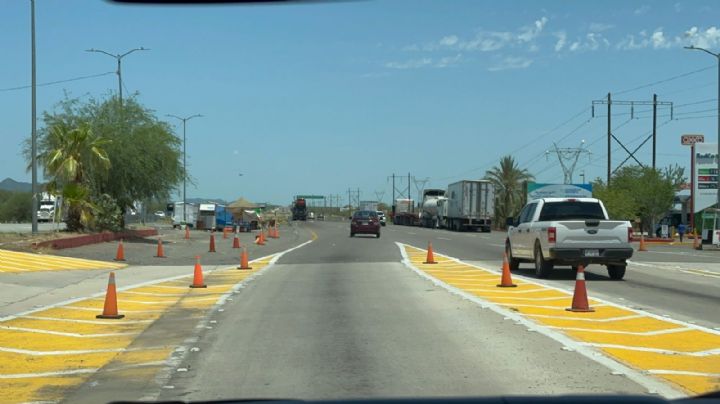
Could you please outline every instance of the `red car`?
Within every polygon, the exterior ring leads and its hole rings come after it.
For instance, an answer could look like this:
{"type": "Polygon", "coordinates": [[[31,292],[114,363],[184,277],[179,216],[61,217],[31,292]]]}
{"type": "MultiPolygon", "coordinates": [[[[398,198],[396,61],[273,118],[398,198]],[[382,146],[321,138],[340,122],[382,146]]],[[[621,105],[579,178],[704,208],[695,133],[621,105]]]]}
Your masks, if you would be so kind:
{"type": "Polygon", "coordinates": [[[351,221],[350,236],[353,237],[357,234],[375,234],[378,239],[380,236],[380,230],[381,224],[376,211],[357,211],[352,215],[351,221]]]}

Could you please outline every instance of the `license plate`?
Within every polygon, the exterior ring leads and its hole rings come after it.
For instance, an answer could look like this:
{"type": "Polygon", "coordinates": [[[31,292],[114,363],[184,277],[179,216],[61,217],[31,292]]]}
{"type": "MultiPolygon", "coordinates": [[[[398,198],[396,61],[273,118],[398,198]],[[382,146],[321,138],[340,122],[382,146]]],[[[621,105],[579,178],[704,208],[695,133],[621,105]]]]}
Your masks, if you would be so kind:
{"type": "Polygon", "coordinates": [[[584,251],[584,255],[587,257],[599,257],[599,250],[597,249],[587,249],[585,250],[584,251]]]}
{"type": "Polygon", "coordinates": [[[366,225],[369,223],[365,221],[361,221],[360,224],[362,225],[366,225]]]}

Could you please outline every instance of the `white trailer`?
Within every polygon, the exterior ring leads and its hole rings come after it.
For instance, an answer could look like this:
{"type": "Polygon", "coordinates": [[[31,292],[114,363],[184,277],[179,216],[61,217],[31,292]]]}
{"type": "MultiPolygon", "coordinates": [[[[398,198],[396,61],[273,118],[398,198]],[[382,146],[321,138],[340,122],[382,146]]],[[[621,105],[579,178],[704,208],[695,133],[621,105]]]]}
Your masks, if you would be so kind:
{"type": "Polygon", "coordinates": [[[199,212],[199,208],[196,204],[192,203],[187,203],[187,212],[185,212],[185,204],[182,202],[175,202],[173,212],[173,228],[180,228],[187,224],[187,226],[191,228],[195,227],[197,220],[199,212]]]}
{"type": "Polygon", "coordinates": [[[457,231],[481,229],[484,232],[491,232],[492,218],[494,211],[494,187],[490,181],[484,180],[464,180],[449,184],[446,192],[447,204],[445,211],[445,215],[442,219],[448,229],[457,231]]]}

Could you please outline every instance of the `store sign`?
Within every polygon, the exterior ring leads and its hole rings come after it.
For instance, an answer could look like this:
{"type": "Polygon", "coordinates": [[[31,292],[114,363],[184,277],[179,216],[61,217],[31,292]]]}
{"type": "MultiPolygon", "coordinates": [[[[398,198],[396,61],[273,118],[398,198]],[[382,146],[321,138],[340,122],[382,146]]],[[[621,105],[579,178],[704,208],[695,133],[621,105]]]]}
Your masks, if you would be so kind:
{"type": "Polygon", "coordinates": [[[592,197],[592,184],[544,184],[529,182],[527,185],[527,200],[530,200],[544,198],[588,198],[592,197]]]}
{"type": "Polygon", "coordinates": [[[694,193],[695,202],[694,207],[695,212],[699,212],[713,205],[717,202],[718,177],[718,145],[709,143],[698,143],[694,145],[695,156],[695,172],[693,173],[694,193]]]}
{"type": "Polygon", "coordinates": [[[700,134],[686,134],[681,136],[681,144],[684,145],[691,145],[699,143],[704,143],[704,135],[700,134]]]}

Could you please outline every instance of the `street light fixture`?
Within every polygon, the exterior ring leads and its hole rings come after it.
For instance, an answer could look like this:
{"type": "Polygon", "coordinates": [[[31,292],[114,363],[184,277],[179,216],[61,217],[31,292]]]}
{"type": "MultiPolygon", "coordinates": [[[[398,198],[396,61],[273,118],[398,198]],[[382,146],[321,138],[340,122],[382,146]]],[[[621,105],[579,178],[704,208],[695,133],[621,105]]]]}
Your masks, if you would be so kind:
{"type": "MultiPolygon", "coordinates": [[[[713,56],[717,59],[718,63],[718,87],[717,110],[718,108],[717,117],[717,128],[718,144],[717,159],[718,171],[716,175],[717,179],[717,208],[720,209],[720,53],[715,53],[703,48],[697,47],[692,45],[684,47],[685,49],[694,50],[699,50],[707,53],[713,56]]],[[[692,172],[691,175],[695,175],[692,172]]]]}
{"type": "Polygon", "coordinates": [[[118,85],[118,90],[120,106],[122,107],[122,83],[121,66],[121,62],[122,58],[136,51],[146,51],[151,50],[147,48],[141,47],[132,49],[122,54],[113,54],[106,51],[92,48],[85,51],[89,52],[93,52],[100,53],[107,55],[116,59],[117,61],[117,65],[118,85]]]}
{"type": "Polygon", "coordinates": [[[187,176],[186,165],[186,122],[191,119],[198,117],[203,117],[203,115],[199,114],[192,115],[185,118],[170,114],[166,114],[167,117],[175,118],[183,122],[183,222],[187,225],[187,215],[186,192],[186,180],[187,176]]]}

